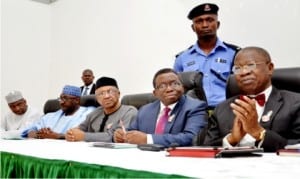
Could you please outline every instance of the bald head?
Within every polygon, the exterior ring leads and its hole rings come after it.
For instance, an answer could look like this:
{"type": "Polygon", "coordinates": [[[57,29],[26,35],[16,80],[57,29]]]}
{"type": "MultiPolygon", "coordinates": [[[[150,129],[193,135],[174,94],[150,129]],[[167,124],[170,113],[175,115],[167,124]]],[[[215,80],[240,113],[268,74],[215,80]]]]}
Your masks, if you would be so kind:
{"type": "MultiPolygon", "coordinates": [[[[241,49],[237,54],[235,58],[236,59],[238,59],[238,56],[242,54],[256,54],[260,57],[262,57],[258,59],[266,62],[271,62],[271,58],[268,52],[264,49],[260,47],[250,46],[251,47],[246,47],[241,49]]],[[[253,59],[255,62],[254,56],[253,59]]],[[[254,55],[250,55],[252,56],[254,55]]],[[[236,60],[235,61],[236,63],[236,60]]]]}
{"type": "Polygon", "coordinates": [[[253,94],[253,95],[258,94],[263,91],[271,85],[271,79],[274,67],[273,63],[271,62],[271,58],[269,54],[265,49],[258,47],[246,47],[239,51],[235,57],[233,70],[239,87],[243,93],[248,95],[253,94]]]}

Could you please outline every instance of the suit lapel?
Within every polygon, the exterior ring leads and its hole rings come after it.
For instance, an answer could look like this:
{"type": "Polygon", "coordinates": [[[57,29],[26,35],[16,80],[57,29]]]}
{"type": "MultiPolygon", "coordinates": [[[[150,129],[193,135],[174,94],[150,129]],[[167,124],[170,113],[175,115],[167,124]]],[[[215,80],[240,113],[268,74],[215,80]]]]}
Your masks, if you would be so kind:
{"type": "Polygon", "coordinates": [[[149,133],[155,134],[153,133],[155,133],[156,125],[159,115],[160,109],[160,102],[158,99],[153,105],[153,113],[154,111],[153,115],[151,114],[150,114],[144,117],[148,118],[149,119],[145,120],[147,123],[147,125],[146,125],[148,129],[149,133]]]}
{"type": "Polygon", "coordinates": [[[93,83],[92,88],[90,92],[90,94],[95,94],[95,83],[94,85],[93,83]]]}
{"type": "Polygon", "coordinates": [[[167,123],[165,127],[164,133],[171,133],[171,130],[175,122],[177,117],[178,117],[178,113],[180,112],[181,107],[184,103],[185,102],[185,98],[183,95],[175,106],[173,110],[172,110],[169,118],[167,123]]]}
{"type": "Polygon", "coordinates": [[[269,120],[266,121],[260,120],[260,124],[265,128],[270,129],[270,127],[276,115],[280,108],[283,104],[281,98],[282,100],[282,97],[279,92],[275,87],[273,87],[272,91],[269,97],[267,102],[263,113],[262,118],[267,116],[267,115],[271,113],[270,117],[269,115],[269,120]]]}

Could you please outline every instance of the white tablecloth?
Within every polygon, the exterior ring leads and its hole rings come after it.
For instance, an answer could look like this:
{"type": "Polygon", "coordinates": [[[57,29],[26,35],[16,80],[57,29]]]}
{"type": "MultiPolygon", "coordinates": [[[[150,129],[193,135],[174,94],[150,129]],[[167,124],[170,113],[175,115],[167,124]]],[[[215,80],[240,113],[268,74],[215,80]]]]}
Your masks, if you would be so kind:
{"type": "Polygon", "coordinates": [[[167,157],[165,151],[159,152],[142,151],[136,148],[124,149],[110,149],[94,147],[91,147],[91,143],[81,142],[69,142],[62,140],[38,139],[28,139],[26,140],[0,140],[0,151],[4,151],[48,159],[56,159],[69,160],[87,163],[113,166],[136,170],[142,170],[168,174],[177,174],[199,178],[284,178],[300,178],[300,157],[294,157],[278,156],[274,153],[267,153],[262,156],[264,157],[242,158],[199,158],[177,157],[167,157]]]}

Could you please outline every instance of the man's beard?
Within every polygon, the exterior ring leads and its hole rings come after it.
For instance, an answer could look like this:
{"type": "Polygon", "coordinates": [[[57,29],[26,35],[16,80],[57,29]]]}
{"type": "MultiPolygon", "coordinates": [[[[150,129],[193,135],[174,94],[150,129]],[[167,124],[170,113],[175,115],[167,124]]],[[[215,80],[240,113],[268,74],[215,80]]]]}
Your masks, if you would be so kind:
{"type": "Polygon", "coordinates": [[[76,111],[76,107],[71,107],[66,109],[65,108],[64,113],[67,115],[71,115],[76,111]]]}

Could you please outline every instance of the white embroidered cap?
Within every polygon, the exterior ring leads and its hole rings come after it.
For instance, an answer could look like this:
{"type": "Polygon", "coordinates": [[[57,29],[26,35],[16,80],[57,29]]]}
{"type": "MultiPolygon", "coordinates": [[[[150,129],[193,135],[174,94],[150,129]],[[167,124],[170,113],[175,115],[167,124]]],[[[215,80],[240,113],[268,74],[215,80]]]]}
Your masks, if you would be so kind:
{"type": "Polygon", "coordinates": [[[23,97],[20,91],[18,91],[14,90],[14,91],[9,92],[5,97],[8,104],[11,103],[15,102],[19,100],[23,99],[23,97]]]}

